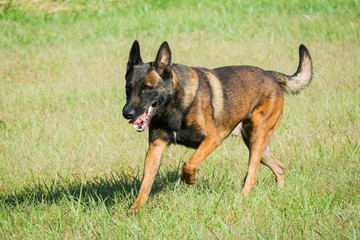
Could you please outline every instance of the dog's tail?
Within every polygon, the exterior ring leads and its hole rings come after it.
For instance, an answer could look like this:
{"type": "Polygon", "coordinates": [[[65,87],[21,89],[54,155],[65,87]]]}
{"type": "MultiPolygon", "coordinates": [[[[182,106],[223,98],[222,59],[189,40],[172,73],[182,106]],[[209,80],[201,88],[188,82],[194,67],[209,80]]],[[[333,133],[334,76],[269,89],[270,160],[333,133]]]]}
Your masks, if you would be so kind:
{"type": "Polygon", "coordinates": [[[268,71],[271,75],[277,79],[280,86],[284,92],[294,94],[298,93],[307,86],[308,86],[312,79],[312,62],[311,57],[306,47],[302,43],[299,48],[299,64],[296,72],[291,76],[286,75],[278,72],[272,71],[268,71]]]}

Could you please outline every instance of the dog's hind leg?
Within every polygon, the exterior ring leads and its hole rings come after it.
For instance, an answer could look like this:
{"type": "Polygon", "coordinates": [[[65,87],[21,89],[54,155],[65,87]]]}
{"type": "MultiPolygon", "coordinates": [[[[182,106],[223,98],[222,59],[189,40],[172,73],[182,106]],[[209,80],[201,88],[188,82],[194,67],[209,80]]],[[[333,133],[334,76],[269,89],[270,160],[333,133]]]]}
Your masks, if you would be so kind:
{"type": "Polygon", "coordinates": [[[261,163],[269,167],[275,175],[278,186],[282,188],[285,184],[285,173],[286,169],[285,165],[278,160],[271,152],[269,148],[269,146],[267,146],[264,150],[261,160],[261,163]]]}
{"type": "Polygon", "coordinates": [[[241,194],[245,196],[252,190],[256,182],[256,175],[259,164],[261,160],[262,155],[264,148],[267,133],[257,134],[258,131],[249,125],[248,128],[245,123],[242,130],[242,134],[244,141],[249,149],[249,159],[248,170],[244,180],[243,188],[241,194]]]}
{"type": "MultiPolygon", "coordinates": [[[[249,149],[249,162],[248,169],[241,194],[245,196],[252,190],[256,182],[256,175],[259,164],[261,161],[272,169],[274,168],[274,162],[270,151],[266,150],[272,134],[274,128],[278,122],[282,111],[283,98],[277,99],[268,98],[256,109],[254,111],[249,119],[244,120],[243,125],[242,132],[242,136],[246,144],[249,149]]],[[[280,183],[284,178],[280,173],[280,183]]],[[[277,172],[277,168],[274,173],[277,172]]]]}
{"type": "Polygon", "coordinates": [[[278,160],[273,154],[270,150],[269,146],[269,142],[275,128],[279,121],[280,120],[278,120],[274,127],[269,132],[266,139],[265,146],[261,159],[261,163],[270,168],[274,174],[275,175],[278,186],[282,188],[285,184],[285,173],[286,169],[285,165],[278,160]]]}

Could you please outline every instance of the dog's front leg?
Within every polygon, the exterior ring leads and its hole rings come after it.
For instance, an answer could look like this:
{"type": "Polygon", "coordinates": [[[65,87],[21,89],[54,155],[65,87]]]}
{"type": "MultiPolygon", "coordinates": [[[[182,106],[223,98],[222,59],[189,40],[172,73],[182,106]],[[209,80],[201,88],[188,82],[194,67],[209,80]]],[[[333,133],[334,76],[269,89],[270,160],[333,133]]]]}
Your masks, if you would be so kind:
{"type": "Polygon", "coordinates": [[[157,173],[161,164],[161,161],[164,150],[168,147],[168,142],[160,139],[156,139],[150,143],[149,149],[146,156],[144,169],[144,173],[141,185],[138,196],[135,202],[130,210],[130,213],[133,214],[137,213],[139,209],[146,201],[149,195],[157,173]]]}
{"type": "Polygon", "coordinates": [[[188,184],[194,184],[198,179],[198,175],[197,177],[196,171],[201,162],[219,145],[221,141],[219,136],[217,134],[216,137],[208,136],[206,136],[202,143],[201,143],[199,147],[191,158],[184,163],[181,179],[187,183],[188,184]]]}

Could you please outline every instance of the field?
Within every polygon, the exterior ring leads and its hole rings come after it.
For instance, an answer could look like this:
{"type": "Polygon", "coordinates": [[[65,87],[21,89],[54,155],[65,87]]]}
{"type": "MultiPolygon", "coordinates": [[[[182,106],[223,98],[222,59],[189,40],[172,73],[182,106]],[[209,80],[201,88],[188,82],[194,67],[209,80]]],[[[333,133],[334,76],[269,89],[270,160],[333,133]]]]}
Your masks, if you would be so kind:
{"type": "Polygon", "coordinates": [[[146,0],[126,1],[36,1],[0,1],[0,239],[307,239],[360,239],[360,2],[356,0],[328,1],[324,0],[236,1],[195,0],[185,1],[146,0]],[[258,181],[252,193],[245,200],[238,197],[247,170],[248,152],[240,137],[229,137],[201,165],[198,172],[200,180],[194,185],[177,184],[182,164],[195,151],[179,146],[171,146],[165,153],[160,171],[147,204],[138,215],[131,217],[126,214],[135,199],[141,182],[144,159],[148,144],[147,133],[137,133],[122,116],[122,108],[125,102],[124,77],[130,47],[135,39],[139,40],[144,61],[153,61],[160,43],[167,40],[172,50],[174,62],[210,68],[227,65],[253,65],[290,74],[295,73],[298,62],[298,47],[302,43],[307,46],[313,59],[314,77],[309,87],[297,95],[286,95],[282,120],[271,142],[272,151],[287,167],[285,189],[278,189],[272,172],[264,166],[260,166],[257,176],[258,181]]]}

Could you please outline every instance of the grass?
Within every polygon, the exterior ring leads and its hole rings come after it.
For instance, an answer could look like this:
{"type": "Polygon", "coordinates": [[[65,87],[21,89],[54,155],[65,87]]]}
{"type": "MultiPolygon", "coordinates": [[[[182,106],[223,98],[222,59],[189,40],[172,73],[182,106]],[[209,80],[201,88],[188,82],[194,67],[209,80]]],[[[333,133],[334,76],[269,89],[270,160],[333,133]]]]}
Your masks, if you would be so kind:
{"type": "Polygon", "coordinates": [[[320,0],[288,1],[141,1],[1,1],[0,23],[0,239],[77,239],[81,238],[118,239],[206,239],[360,239],[360,223],[360,140],[360,71],[359,1],[324,1],[320,0]],[[212,67],[235,64],[250,64],[291,74],[296,70],[298,59],[297,47],[302,42],[308,47],[314,62],[314,79],[310,86],[297,96],[286,95],[283,118],[271,142],[272,151],[287,167],[285,190],[278,190],[270,169],[261,166],[257,175],[258,181],[253,193],[245,201],[239,198],[243,178],[246,174],[248,153],[240,138],[230,137],[204,161],[199,170],[200,181],[194,186],[177,185],[181,165],[194,151],[178,146],[172,146],[166,151],[161,169],[146,207],[135,217],[128,217],[127,212],[136,197],[141,181],[144,157],[147,149],[147,134],[137,134],[120,115],[125,101],[124,76],[129,50],[134,39],[140,40],[143,60],[152,61],[161,42],[167,39],[172,50],[174,62],[195,66],[212,67]]]}

